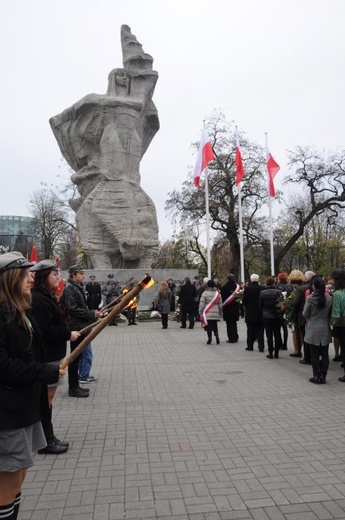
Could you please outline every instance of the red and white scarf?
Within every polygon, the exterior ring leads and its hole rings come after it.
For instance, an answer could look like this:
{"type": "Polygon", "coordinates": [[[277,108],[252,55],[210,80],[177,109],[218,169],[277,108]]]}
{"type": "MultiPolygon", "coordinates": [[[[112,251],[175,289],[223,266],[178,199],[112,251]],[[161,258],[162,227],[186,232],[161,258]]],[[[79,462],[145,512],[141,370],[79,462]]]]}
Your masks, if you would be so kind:
{"type": "Polygon", "coordinates": [[[220,298],[220,295],[218,291],[217,292],[216,290],[215,295],[211,301],[207,304],[200,318],[202,326],[206,326],[208,322],[207,321],[206,314],[216,305],[220,298]]]}
{"type": "Polygon", "coordinates": [[[228,305],[234,301],[236,299],[237,295],[240,291],[240,289],[241,289],[239,284],[236,284],[236,288],[234,292],[223,302],[223,307],[224,307],[228,305]]]}

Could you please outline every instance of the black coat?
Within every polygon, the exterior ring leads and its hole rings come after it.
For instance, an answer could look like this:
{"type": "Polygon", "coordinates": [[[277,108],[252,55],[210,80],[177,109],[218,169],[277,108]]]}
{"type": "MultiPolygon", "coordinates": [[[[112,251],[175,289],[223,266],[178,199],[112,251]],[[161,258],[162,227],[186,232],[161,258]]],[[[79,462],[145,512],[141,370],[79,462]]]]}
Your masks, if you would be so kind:
{"type": "Polygon", "coordinates": [[[307,296],[311,294],[312,290],[312,286],[311,281],[309,281],[300,286],[297,286],[295,290],[296,292],[293,302],[293,317],[295,321],[297,321],[298,325],[301,326],[305,325],[306,321],[302,314],[304,306],[307,296]]]}
{"type": "Polygon", "coordinates": [[[181,307],[187,310],[193,310],[195,307],[195,300],[197,293],[195,285],[194,285],[190,282],[186,282],[185,284],[181,286],[179,294],[179,303],[181,307]]]}
{"type": "Polygon", "coordinates": [[[40,288],[34,288],[32,291],[32,313],[35,317],[41,332],[43,340],[45,360],[50,362],[63,359],[66,355],[66,344],[69,339],[71,334],[66,325],[63,313],[59,305],[49,293],[48,291],[40,288]]]}
{"type": "Polygon", "coordinates": [[[259,301],[260,293],[264,288],[257,282],[251,282],[249,286],[244,289],[242,301],[245,308],[245,319],[246,323],[262,323],[262,319],[261,312],[259,306],[259,301]]]}
{"type": "Polygon", "coordinates": [[[52,384],[58,381],[59,373],[59,366],[42,363],[43,357],[43,346],[41,336],[35,318],[28,313],[28,317],[31,323],[33,331],[32,338],[25,327],[19,314],[11,315],[5,306],[0,306],[0,428],[8,429],[25,427],[35,423],[41,419],[41,399],[47,398],[47,391],[46,384],[52,384]]]}
{"type": "Polygon", "coordinates": [[[86,289],[86,293],[87,303],[89,309],[92,310],[92,309],[97,310],[102,300],[102,296],[101,287],[99,283],[88,283],[85,288],[86,289]]]}
{"type": "Polygon", "coordinates": [[[282,294],[280,290],[274,287],[269,286],[265,288],[261,291],[259,299],[259,303],[262,314],[263,320],[273,320],[278,318],[276,310],[276,303],[278,299],[282,297],[282,294]]]}
{"type": "MultiPolygon", "coordinates": [[[[223,306],[223,317],[225,321],[233,322],[239,320],[239,314],[240,306],[239,302],[235,299],[228,305],[223,306]]],[[[233,294],[236,289],[237,285],[235,281],[228,281],[221,289],[221,294],[223,305],[227,298],[233,294]]]]}
{"type": "Polygon", "coordinates": [[[93,323],[95,320],[95,314],[94,310],[89,310],[87,305],[86,296],[84,289],[81,285],[71,280],[69,280],[62,295],[61,300],[65,309],[67,322],[67,326],[70,331],[76,330],[80,330],[89,324],[93,323]]]}

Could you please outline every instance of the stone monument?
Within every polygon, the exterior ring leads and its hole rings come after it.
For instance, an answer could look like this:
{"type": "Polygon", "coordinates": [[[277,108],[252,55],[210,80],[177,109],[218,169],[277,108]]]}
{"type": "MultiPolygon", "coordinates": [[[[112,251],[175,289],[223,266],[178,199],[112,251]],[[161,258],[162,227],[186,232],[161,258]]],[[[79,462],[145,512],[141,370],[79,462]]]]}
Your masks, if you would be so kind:
{"type": "Polygon", "coordinates": [[[152,100],[153,93],[159,74],[152,69],[153,58],[145,53],[128,26],[124,25],[120,28],[123,60],[123,67],[112,70],[109,75],[107,94],[89,94],[58,115],[49,120],[62,154],[75,173],[71,177],[81,197],[71,200],[70,204],[77,216],[77,222],[82,248],[91,261],[94,269],[149,269],[155,252],[158,247],[158,227],[155,207],[152,201],[140,186],[140,162],[151,141],[159,128],[158,112],[152,100]]]}

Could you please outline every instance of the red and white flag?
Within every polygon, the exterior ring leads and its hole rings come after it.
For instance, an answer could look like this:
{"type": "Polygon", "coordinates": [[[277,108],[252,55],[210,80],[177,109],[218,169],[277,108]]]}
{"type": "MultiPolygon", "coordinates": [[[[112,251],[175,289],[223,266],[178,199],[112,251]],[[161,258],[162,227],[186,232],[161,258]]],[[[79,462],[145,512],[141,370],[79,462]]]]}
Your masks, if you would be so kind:
{"type": "Polygon", "coordinates": [[[236,145],[235,154],[236,174],[236,178],[235,182],[237,187],[240,184],[245,174],[242,158],[241,150],[240,148],[238,136],[236,134],[236,145]]]}
{"type": "Polygon", "coordinates": [[[267,162],[266,164],[268,175],[269,195],[274,198],[275,194],[274,179],[276,175],[280,169],[280,167],[277,163],[272,156],[272,155],[267,149],[267,162]]]}
{"type": "Polygon", "coordinates": [[[200,186],[200,176],[205,167],[213,160],[216,159],[209,139],[204,128],[203,129],[201,139],[199,147],[198,152],[196,163],[194,170],[194,179],[193,181],[195,186],[198,187],[200,186]]]}

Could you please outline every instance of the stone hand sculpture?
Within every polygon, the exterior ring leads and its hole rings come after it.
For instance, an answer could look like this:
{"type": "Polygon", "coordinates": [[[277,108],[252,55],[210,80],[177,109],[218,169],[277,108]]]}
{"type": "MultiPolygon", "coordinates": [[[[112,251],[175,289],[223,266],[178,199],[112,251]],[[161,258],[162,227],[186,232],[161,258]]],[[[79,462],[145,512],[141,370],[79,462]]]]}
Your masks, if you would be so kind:
{"type": "Polygon", "coordinates": [[[50,124],[64,158],[75,172],[71,178],[78,190],[81,198],[71,200],[70,205],[77,213],[77,222],[82,248],[90,258],[94,269],[121,268],[150,268],[153,256],[158,246],[158,227],[155,207],[152,201],[140,186],[140,162],[151,141],[159,128],[158,112],[151,98],[159,75],[152,68],[153,58],[145,53],[128,26],[124,25],[120,28],[123,59],[123,68],[111,70],[108,80],[108,89],[105,95],[89,94],[58,115],[50,118],[50,124]]]}

